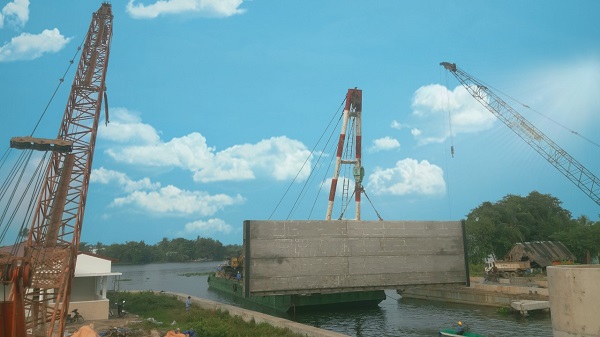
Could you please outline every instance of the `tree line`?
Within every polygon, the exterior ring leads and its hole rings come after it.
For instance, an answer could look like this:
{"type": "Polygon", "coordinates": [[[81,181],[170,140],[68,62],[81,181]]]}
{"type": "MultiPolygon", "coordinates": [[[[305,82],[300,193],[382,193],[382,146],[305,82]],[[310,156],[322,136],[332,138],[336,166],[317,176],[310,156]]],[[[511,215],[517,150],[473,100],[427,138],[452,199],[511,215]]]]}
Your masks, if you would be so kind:
{"type": "Polygon", "coordinates": [[[571,212],[561,207],[561,201],[549,194],[544,194],[534,191],[526,196],[508,195],[496,202],[484,202],[468,214],[466,220],[467,247],[470,263],[481,263],[484,258],[493,253],[499,259],[503,258],[511,249],[515,243],[522,242],[547,241],[561,241],[576,257],[578,263],[589,263],[590,257],[598,256],[600,249],[600,221],[594,222],[585,216],[581,216],[576,219],[572,218],[571,212]]]}
{"type": "Polygon", "coordinates": [[[220,241],[209,238],[198,237],[193,240],[182,238],[176,238],[171,240],[164,238],[159,242],[153,245],[147,244],[143,241],[137,242],[131,241],[121,244],[117,244],[105,245],[99,242],[94,245],[84,242],[80,242],[79,251],[89,252],[116,260],[116,263],[131,264],[145,264],[150,263],[173,262],[206,261],[223,260],[229,257],[241,255],[242,245],[223,245],[220,241]]]}

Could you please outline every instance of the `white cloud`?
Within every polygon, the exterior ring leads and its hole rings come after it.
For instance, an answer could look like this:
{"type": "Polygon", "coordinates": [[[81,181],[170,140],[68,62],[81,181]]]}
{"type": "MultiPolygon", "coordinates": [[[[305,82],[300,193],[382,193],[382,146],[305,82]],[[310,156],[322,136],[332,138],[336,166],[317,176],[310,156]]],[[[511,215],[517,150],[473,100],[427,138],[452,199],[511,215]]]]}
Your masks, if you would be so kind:
{"type": "Polygon", "coordinates": [[[102,167],[93,170],[90,178],[90,182],[95,183],[108,184],[112,182],[116,182],[123,190],[127,192],[131,192],[142,189],[146,189],[155,190],[160,188],[160,183],[152,183],[149,178],[144,178],[140,180],[136,181],[129,178],[126,174],[112,170],[105,169],[104,167],[102,167]]]}
{"type": "Polygon", "coordinates": [[[405,124],[403,124],[395,120],[394,119],[391,123],[390,127],[394,129],[401,130],[407,128],[409,128],[409,126],[405,124]]]}
{"type": "Polygon", "coordinates": [[[299,171],[298,179],[302,180],[307,178],[310,172],[310,162],[304,165],[310,153],[301,142],[282,136],[263,140],[255,144],[236,145],[215,154],[213,160],[202,167],[194,175],[194,180],[204,182],[228,180],[239,180],[254,179],[256,175],[269,176],[279,181],[295,178],[299,171]]]}
{"type": "Polygon", "coordinates": [[[160,137],[154,128],[148,124],[142,123],[138,113],[129,110],[124,108],[111,108],[109,122],[108,126],[100,125],[98,132],[98,138],[105,139],[121,143],[148,144],[156,144],[160,142],[160,137]]]}
{"type": "Polygon", "coordinates": [[[10,24],[16,28],[22,27],[28,22],[29,18],[29,0],[15,0],[12,2],[10,2],[5,5],[0,13],[0,28],[3,28],[5,19],[10,24]]]}
{"type": "Polygon", "coordinates": [[[23,33],[20,35],[12,38],[11,41],[0,47],[0,62],[23,60],[32,60],[40,57],[46,53],[54,53],[60,51],[72,38],[65,38],[56,28],[51,30],[45,30],[41,33],[37,35],[27,33],[23,33]]]}
{"type": "Polygon", "coordinates": [[[197,216],[211,216],[224,207],[243,203],[246,200],[240,195],[233,197],[223,194],[219,194],[211,195],[202,191],[195,191],[183,190],[171,185],[169,185],[154,191],[135,191],[124,197],[116,198],[113,202],[113,206],[123,206],[132,205],[142,210],[147,213],[154,214],[197,216]]]}
{"type": "Polygon", "coordinates": [[[207,17],[227,17],[244,13],[244,9],[238,8],[243,2],[243,0],[160,0],[150,5],[138,4],[134,4],[135,0],[129,0],[126,9],[131,17],[141,19],[152,19],[162,15],[195,14],[207,17]]]}
{"type": "Polygon", "coordinates": [[[185,224],[184,231],[178,234],[181,236],[185,237],[196,234],[200,235],[204,235],[217,233],[228,234],[232,232],[233,227],[224,221],[224,220],[216,218],[212,218],[205,221],[199,220],[185,224]]]}
{"type": "Polygon", "coordinates": [[[374,171],[368,178],[367,190],[372,191],[376,194],[381,195],[406,195],[410,194],[431,195],[440,195],[445,193],[446,187],[443,175],[443,169],[424,160],[420,162],[416,160],[408,158],[397,162],[395,167],[384,169],[377,167],[374,171]]]}
{"type": "Polygon", "coordinates": [[[213,162],[214,152],[214,148],[207,147],[206,140],[201,134],[195,132],[179,138],[174,138],[168,142],[152,142],[147,144],[135,145],[115,146],[105,152],[118,162],[134,165],[142,165],[148,167],[179,167],[187,170],[194,171],[202,169],[213,162]]]}
{"type": "Polygon", "coordinates": [[[244,203],[245,199],[239,194],[233,197],[223,194],[219,194],[211,195],[202,191],[195,191],[183,190],[171,185],[162,188],[159,183],[153,183],[149,178],[145,178],[135,181],[129,178],[126,174],[101,167],[92,171],[90,182],[95,183],[106,184],[115,183],[129,195],[113,199],[112,205],[119,207],[130,205],[142,210],[146,213],[151,214],[162,214],[178,216],[210,216],[228,206],[244,203]]]}
{"type": "Polygon", "coordinates": [[[395,149],[400,147],[400,144],[398,140],[387,136],[382,138],[376,139],[373,141],[373,145],[370,147],[370,151],[375,152],[389,150],[395,149]]]}
{"type": "Polygon", "coordinates": [[[462,133],[472,133],[490,129],[497,118],[486,109],[468,93],[464,87],[458,86],[452,91],[441,85],[435,84],[421,87],[414,93],[412,105],[413,111],[412,116],[415,120],[412,124],[416,125],[414,129],[412,133],[418,140],[421,145],[432,143],[440,143],[446,140],[450,135],[450,124],[454,135],[462,133]]]}
{"type": "Polygon", "coordinates": [[[163,142],[159,139],[158,134],[151,125],[142,123],[140,119],[134,116],[124,109],[113,111],[115,122],[111,122],[108,126],[100,131],[99,137],[126,144],[122,146],[113,146],[105,152],[116,161],[132,165],[142,165],[146,167],[177,167],[192,172],[194,180],[202,182],[227,181],[236,181],[254,179],[258,176],[272,178],[280,181],[294,178],[298,174],[298,180],[306,179],[310,173],[311,166],[310,162],[305,163],[311,152],[301,142],[282,136],[263,140],[255,144],[235,145],[222,151],[218,151],[213,147],[209,147],[205,138],[199,133],[195,132],[163,142]],[[138,144],[130,145],[131,139],[136,140],[138,144]],[[108,130],[115,126],[113,132],[108,130]]]}

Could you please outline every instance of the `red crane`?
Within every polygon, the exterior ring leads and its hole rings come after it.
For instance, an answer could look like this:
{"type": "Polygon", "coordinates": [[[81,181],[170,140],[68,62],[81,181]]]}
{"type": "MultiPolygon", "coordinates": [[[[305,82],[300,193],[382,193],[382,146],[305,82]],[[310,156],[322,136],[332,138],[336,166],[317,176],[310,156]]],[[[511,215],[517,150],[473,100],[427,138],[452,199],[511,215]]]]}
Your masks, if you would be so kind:
{"type": "Polygon", "coordinates": [[[58,134],[57,139],[45,139],[29,137],[15,137],[11,139],[11,148],[51,151],[51,156],[42,182],[25,247],[23,256],[9,255],[0,259],[0,279],[5,284],[10,284],[10,294],[7,301],[2,303],[0,337],[45,336],[63,336],[83,219],[102,102],[105,97],[105,83],[113,25],[113,17],[110,3],[105,3],[93,14],[58,134]]]}

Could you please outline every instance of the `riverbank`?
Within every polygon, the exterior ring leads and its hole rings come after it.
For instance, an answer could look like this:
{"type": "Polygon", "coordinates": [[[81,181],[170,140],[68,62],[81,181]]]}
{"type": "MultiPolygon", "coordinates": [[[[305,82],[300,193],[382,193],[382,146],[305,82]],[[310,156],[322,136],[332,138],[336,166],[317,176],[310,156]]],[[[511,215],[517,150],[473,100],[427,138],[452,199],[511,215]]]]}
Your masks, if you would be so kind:
{"type": "Polygon", "coordinates": [[[149,336],[164,336],[169,330],[182,329],[180,331],[193,330],[201,336],[208,335],[217,337],[238,336],[274,336],[297,337],[348,337],[347,335],[332,331],[326,330],[261,313],[177,292],[155,291],[128,291],[119,293],[109,293],[109,298],[117,295],[121,299],[126,301],[129,314],[124,318],[114,318],[106,320],[92,320],[77,324],[71,324],[67,326],[67,336],[76,331],[82,326],[93,324],[93,329],[99,333],[114,328],[121,328],[129,331],[128,336],[144,337],[149,336]],[[192,306],[190,311],[186,311],[184,302],[190,296],[192,306]]]}
{"type": "MultiPolygon", "coordinates": [[[[343,334],[302,324],[282,318],[276,317],[258,312],[244,309],[238,307],[217,302],[196,297],[191,297],[192,304],[206,310],[226,312],[231,316],[240,318],[246,322],[255,322],[256,324],[265,323],[277,328],[286,329],[298,335],[309,337],[349,337],[343,334]]],[[[162,294],[175,296],[179,301],[184,302],[188,295],[186,294],[171,292],[162,292],[162,294]]]]}

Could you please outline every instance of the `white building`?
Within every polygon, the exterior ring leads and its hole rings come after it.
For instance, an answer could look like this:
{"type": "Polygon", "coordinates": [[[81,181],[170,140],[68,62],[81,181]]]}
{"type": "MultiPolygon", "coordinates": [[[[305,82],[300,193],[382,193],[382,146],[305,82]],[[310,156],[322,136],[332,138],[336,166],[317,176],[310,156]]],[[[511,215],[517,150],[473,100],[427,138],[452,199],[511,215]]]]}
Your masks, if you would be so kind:
{"type": "Polygon", "coordinates": [[[78,254],[75,271],[75,275],[72,286],[70,299],[69,310],[78,309],[79,313],[87,320],[109,319],[109,301],[106,296],[108,288],[108,276],[119,276],[123,273],[111,271],[112,260],[95,254],[84,252],[78,254]]]}
{"type": "MultiPolygon", "coordinates": [[[[109,301],[106,297],[108,286],[108,276],[119,276],[123,273],[115,272],[111,272],[112,260],[95,254],[84,252],[79,252],[78,255],[73,283],[71,287],[71,292],[69,310],[78,309],[79,313],[87,320],[109,319],[109,301]]],[[[0,287],[0,300],[7,298],[10,293],[11,288],[11,284],[7,283],[3,283],[0,287]]],[[[13,254],[13,246],[0,247],[0,255],[5,254],[13,254]]],[[[20,244],[16,252],[16,256],[23,256],[23,250],[24,244],[20,244]]]]}

